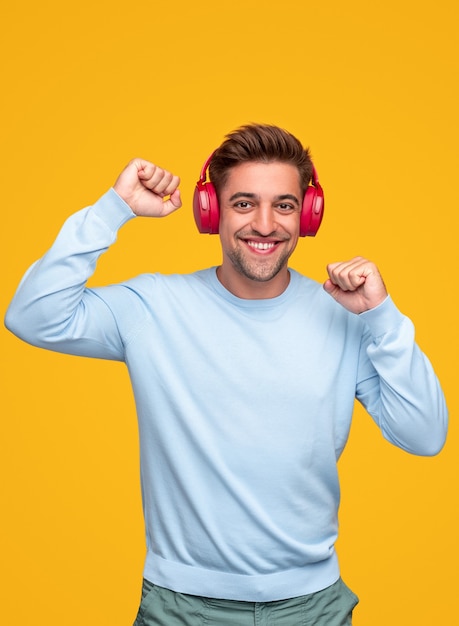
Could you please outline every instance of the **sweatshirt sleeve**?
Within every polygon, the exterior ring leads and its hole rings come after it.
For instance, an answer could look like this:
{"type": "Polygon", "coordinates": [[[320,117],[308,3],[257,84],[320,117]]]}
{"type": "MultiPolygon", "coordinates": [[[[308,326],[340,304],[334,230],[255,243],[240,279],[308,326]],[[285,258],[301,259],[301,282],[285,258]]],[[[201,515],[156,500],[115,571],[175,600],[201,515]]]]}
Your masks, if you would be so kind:
{"type": "Polygon", "coordinates": [[[380,428],[385,438],[397,446],[413,454],[429,456],[437,454],[442,448],[446,439],[448,420],[448,413],[443,392],[431,364],[415,342],[414,326],[411,321],[398,310],[389,296],[381,305],[360,315],[367,327],[362,346],[357,391],[357,399],[363,404],[380,428]]]}
{"type": "Polygon", "coordinates": [[[110,189],[97,203],[74,214],[66,221],[50,250],[26,272],[6,313],[5,326],[17,336],[30,344],[60,352],[117,360],[124,360],[123,344],[116,319],[110,307],[100,295],[104,290],[86,289],[86,282],[93,273],[99,256],[116,240],[118,228],[135,216],[129,207],[114,190],[110,189]]]}

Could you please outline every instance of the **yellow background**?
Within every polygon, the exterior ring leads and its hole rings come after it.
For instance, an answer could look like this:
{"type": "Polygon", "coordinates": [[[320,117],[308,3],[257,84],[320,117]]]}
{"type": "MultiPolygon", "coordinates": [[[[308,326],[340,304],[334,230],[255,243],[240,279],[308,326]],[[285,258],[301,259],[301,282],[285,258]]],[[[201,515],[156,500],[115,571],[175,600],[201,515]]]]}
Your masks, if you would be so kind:
{"type": "MultiPolygon", "coordinates": [[[[416,322],[418,342],[431,358],[445,390],[452,417],[448,446],[434,459],[413,458],[384,442],[368,416],[358,408],[349,444],[340,463],[343,495],[339,548],[343,577],[362,599],[354,619],[355,626],[457,624],[458,434],[457,336],[458,125],[457,2],[450,0],[321,1],[317,2],[255,0],[154,3],[153,1],[5,2],[1,12],[1,185],[2,207],[1,245],[3,276],[1,307],[3,313],[25,269],[48,248],[65,217],[101,196],[133,155],[151,159],[181,175],[185,207],[167,220],[138,220],[125,226],[115,247],[101,261],[94,282],[105,285],[145,271],[184,272],[220,262],[218,238],[197,235],[190,211],[191,194],[203,161],[229,130],[252,120],[285,126],[310,146],[326,193],[326,216],[318,238],[301,241],[291,265],[319,280],[324,280],[326,263],[362,254],[376,261],[399,308],[416,322]]],[[[47,353],[22,343],[1,328],[1,444],[0,623],[57,626],[125,626],[133,622],[139,598],[144,549],[138,473],[137,431],[129,381],[122,365],[47,353]]]]}

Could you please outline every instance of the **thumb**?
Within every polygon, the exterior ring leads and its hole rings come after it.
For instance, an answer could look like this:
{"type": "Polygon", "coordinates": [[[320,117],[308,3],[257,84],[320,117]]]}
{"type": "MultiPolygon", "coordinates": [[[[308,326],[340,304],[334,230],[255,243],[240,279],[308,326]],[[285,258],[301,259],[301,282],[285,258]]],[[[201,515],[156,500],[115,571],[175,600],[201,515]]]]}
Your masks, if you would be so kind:
{"type": "Polygon", "coordinates": [[[342,290],[339,286],[335,284],[328,278],[323,284],[323,289],[341,305],[345,306],[345,302],[349,297],[349,293],[342,290]]]}
{"type": "Polygon", "coordinates": [[[176,208],[180,208],[182,205],[181,197],[181,193],[179,188],[178,188],[171,194],[170,199],[172,203],[173,203],[176,208]]]}
{"type": "Polygon", "coordinates": [[[164,203],[163,210],[163,214],[168,214],[180,208],[182,205],[180,190],[177,188],[164,203]]]}
{"type": "Polygon", "coordinates": [[[333,295],[333,293],[337,287],[338,286],[334,285],[330,279],[328,279],[324,282],[323,287],[324,289],[328,294],[333,295]]]}

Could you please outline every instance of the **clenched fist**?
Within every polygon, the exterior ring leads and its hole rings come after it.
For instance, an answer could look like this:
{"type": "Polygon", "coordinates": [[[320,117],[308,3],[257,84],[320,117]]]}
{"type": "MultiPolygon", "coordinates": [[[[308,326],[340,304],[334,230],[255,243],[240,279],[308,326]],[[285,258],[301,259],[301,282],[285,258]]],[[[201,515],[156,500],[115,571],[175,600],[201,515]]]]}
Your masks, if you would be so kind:
{"type": "Polygon", "coordinates": [[[179,177],[174,175],[170,172],[159,167],[148,161],[136,158],[131,161],[119,176],[113,188],[137,216],[160,217],[166,216],[181,207],[180,192],[178,188],[180,181],[179,177]]]}
{"type": "Polygon", "coordinates": [[[324,289],[344,307],[354,313],[358,314],[374,308],[383,302],[388,294],[382,278],[376,265],[363,257],[356,257],[348,261],[329,264],[327,270],[329,277],[324,284],[324,289]]]}

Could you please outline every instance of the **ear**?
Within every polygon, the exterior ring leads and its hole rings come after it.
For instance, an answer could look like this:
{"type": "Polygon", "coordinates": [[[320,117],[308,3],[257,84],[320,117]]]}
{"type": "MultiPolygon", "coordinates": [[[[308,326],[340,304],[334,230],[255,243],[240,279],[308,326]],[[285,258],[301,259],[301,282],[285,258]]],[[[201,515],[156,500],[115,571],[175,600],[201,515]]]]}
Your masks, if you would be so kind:
{"type": "Polygon", "coordinates": [[[315,236],[322,222],[324,210],[324,195],[323,190],[319,182],[316,170],[313,167],[313,173],[311,185],[309,185],[306,191],[303,202],[300,220],[300,236],[315,236]]]}
{"type": "Polygon", "coordinates": [[[207,172],[209,164],[213,156],[213,151],[206,161],[201,171],[200,177],[195,187],[193,199],[193,210],[195,222],[200,233],[218,234],[219,230],[219,223],[220,213],[217,195],[214,185],[209,181],[207,181],[207,172]]]}

